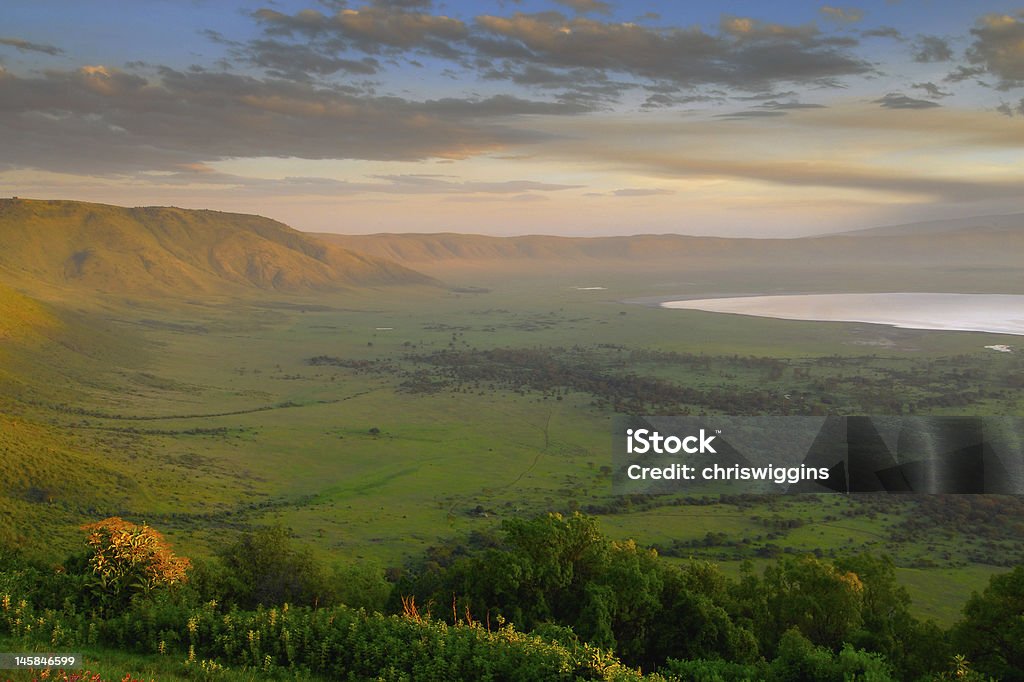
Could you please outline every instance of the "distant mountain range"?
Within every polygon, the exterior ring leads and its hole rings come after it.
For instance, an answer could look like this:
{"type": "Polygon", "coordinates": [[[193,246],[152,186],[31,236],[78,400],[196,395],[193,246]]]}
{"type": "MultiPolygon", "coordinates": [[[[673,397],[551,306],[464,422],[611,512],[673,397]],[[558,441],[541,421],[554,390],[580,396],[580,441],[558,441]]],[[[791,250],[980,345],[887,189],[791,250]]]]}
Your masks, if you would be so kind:
{"type": "Polygon", "coordinates": [[[1024,231],[1024,212],[1015,214],[979,216],[975,217],[929,221],[877,227],[839,233],[838,236],[895,236],[918,235],[932,235],[940,233],[970,231],[982,232],[989,231],[1024,231]]]}
{"type": "Polygon", "coordinates": [[[445,270],[464,268],[520,268],[543,264],[568,269],[619,269],[641,266],[661,268],[716,269],[752,266],[775,268],[839,267],[854,268],[863,265],[895,267],[947,267],[1022,268],[1024,248],[1024,214],[1015,216],[993,216],[971,220],[945,221],[872,229],[839,234],[787,239],[697,237],[671,234],[583,238],[542,236],[498,237],[450,233],[430,234],[316,235],[321,241],[382,258],[443,278],[445,270]]]}

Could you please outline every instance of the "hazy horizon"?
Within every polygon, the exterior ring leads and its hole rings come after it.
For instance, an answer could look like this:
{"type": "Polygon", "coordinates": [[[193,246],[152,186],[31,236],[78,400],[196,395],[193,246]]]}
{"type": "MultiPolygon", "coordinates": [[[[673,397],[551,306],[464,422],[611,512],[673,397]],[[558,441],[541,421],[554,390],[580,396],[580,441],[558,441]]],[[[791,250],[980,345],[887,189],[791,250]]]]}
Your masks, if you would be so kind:
{"type": "Polygon", "coordinates": [[[169,205],[264,215],[306,232],[590,236],[650,234],[785,238],[925,221],[1022,212],[1020,148],[1024,143],[1024,8],[1011,2],[954,3],[879,0],[842,6],[731,1],[705,6],[663,2],[629,3],[571,0],[466,3],[413,0],[238,2],[157,2],[117,7],[16,0],[6,5],[0,44],[0,129],[5,141],[0,177],[2,194],[130,205],[169,205]]]}

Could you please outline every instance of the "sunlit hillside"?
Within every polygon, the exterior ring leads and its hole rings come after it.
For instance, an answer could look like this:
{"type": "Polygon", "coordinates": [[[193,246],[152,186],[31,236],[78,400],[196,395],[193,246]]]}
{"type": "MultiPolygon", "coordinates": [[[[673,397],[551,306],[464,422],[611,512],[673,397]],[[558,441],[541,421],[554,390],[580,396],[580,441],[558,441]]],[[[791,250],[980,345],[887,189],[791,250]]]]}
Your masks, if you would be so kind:
{"type": "Polygon", "coordinates": [[[11,199],[0,201],[0,277],[54,297],[54,287],[136,296],[156,295],[239,294],[254,290],[294,292],[396,284],[431,284],[430,279],[399,265],[319,242],[278,222],[258,216],[160,207],[128,208],[78,202],[11,199]]]}

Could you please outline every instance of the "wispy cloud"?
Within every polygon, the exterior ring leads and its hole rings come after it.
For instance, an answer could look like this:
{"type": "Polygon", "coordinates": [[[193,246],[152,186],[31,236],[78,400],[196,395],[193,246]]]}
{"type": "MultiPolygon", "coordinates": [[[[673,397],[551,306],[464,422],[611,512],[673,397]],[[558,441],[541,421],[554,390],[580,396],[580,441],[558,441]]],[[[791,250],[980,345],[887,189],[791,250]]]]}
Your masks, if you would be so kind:
{"type": "Polygon", "coordinates": [[[52,56],[56,56],[64,54],[64,50],[52,45],[36,43],[17,38],[5,37],[0,38],[0,45],[4,45],[15,48],[22,52],[33,52],[40,53],[52,56]]]}
{"type": "Polygon", "coordinates": [[[941,106],[937,103],[932,101],[914,98],[908,96],[901,93],[889,93],[880,98],[873,101],[885,109],[927,109],[941,106]]]}
{"type": "Polygon", "coordinates": [[[836,22],[846,24],[860,22],[864,17],[864,12],[857,8],[844,8],[829,6],[824,6],[819,10],[824,17],[836,22]]]}

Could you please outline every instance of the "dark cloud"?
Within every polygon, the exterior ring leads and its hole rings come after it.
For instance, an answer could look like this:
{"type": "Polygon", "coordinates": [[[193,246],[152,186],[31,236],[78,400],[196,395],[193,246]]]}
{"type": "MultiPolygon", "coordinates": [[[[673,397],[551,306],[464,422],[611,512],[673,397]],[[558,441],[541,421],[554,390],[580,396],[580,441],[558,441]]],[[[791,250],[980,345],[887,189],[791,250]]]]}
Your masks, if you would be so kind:
{"type": "Polygon", "coordinates": [[[791,110],[827,108],[823,105],[814,103],[792,102],[783,102],[769,101],[760,106],[764,108],[774,110],[791,110]]]}
{"type": "Polygon", "coordinates": [[[521,66],[505,61],[500,69],[490,69],[482,74],[484,78],[495,80],[508,80],[520,85],[531,86],[543,88],[564,88],[584,83],[607,82],[607,76],[602,70],[593,69],[556,70],[532,64],[521,66]]]}
{"type": "Polygon", "coordinates": [[[314,81],[336,73],[367,74],[380,65],[360,57],[388,57],[408,63],[423,54],[450,62],[449,77],[459,80],[470,74],[492,80],[506,80],[525,87],[563,90],[560,100],[599,109],[618,101],[625,91],[646,85],[643,81],[671,84],[675,92],[663,91],[646,103],[646,107],[671,106],[672,100],[686,101],[692,89],[715,85],[745,90],[765,90],[780,82],[833,85],[840,77],[872,73],[873,66],[849,52],[858,42],[852,37],[823,34],[814,24],[787,25],[734,16],[724,16],[715,34],[699,28],[653,27],[595,19],[581,14],[604,10],[607,4],[596,0],[562,0],[577,11],[573,19],[557,11],[477,16],[472,23],[428,12],[425,2],[377,3],[357,9],[345,7],[332,14],[311,10],[290,14],[267,8],[253,13],[265,32],[262,38],[233,49],[236,58],[264,69],[271,76],[314,81]]]}
{"type": "Polygon", "coordinates": [[[718,114],[715,117],[726,119],[748,119],[783,117],[786,112],[770,110],[747,110],[730,113],[718,114]]]}
{"type": "Polygon", "coordinates": [[[438,116],[460,118],[502,117],[515,115],[534,114],[560,115],[585,113],[588,109],[556,102],[548,102],[528,100],[510,95],[497,95],[489,98],[472,100],[468,99],[446,98],[424,102],[418,105],[418,109],[438,116]]]}
{"type": "Polygon", "coordinates": [[[34,52],[46,54],[52,56],[56,56],[64,54],[64,50],[51,45],[35,43],[21,39],[7,37],[5,38],[0,38],[0,45],[4,45],[13,47],[22,52],[34,52]]]}
{"type": "Polygon", "coordinates": [[[468,27],[461,21],[454,18],[412,11],[395,11],[393,5],[364,7],[360,9],[342,9],[331,17],[314,10],[307,10],[291,15],[268,9],[259,10],[253,14],[262,24],[266,33],[271,36],[284,36],[301,35],[311,39],[333,38],[337,41],[325,46],[333,50],[356,49],[369,54],[398,53],[408,50],[417,50],[451,59],[459,58],[460,53],[452,49],[451,43],[465,39],[468,35],[468,27]]]}
{"type": "Polygon", "coordinates": [[[931,82],[923,82],[921,83],[916,83],[912,84],[912,87],[923,91],[930,97],[935,98],[943,98],[951,95],[953,93],[942,91],[940,87],[931,82]]]}
{"type": "Polygon", "coordinates": [[[967,57],[970,63],[989,72],[998,78],[997,87],[1004,90],[1016,87],[1024,86],[1024,20],[1024,12],[1020,12],[1017,16],[993,14],[982,17],[971,31],[975,39],[967,52],[967,57]]]}
{"type": "MultiPolygon", "coordinates": [[[[347,37],[356,43],[360,49],[371,51],[382,45],[404,49],[417,47],[437,49],[437,41],[451,41],[463,39],[468,35],[468,29],[462,21],[450,17],[408,12],[390,12],[380,9],[372,8],[360,10],[344,10],[333,18],[333,22],[343,37],[347,37]]],[[[436,50],[441,54],[446,54],[446,50],[436,50]]]]}
{"type": "Polygon", "coordinates": [[[780,102],[772,100],[763,103],[752,109],[741,111],[722,114],[716,116],[722,118],[742,119],[747,118],[766,118],[777,117],[785,115],[787,111],[794,110],[827,108],[823,105],[811,103],[805,103],[793,101],[789,102],[780,102]]]}
{"type": "Polygon", "coordinates": [[[606,108],[610,103],[619,101],[623,94],[636,86],[631,83],[611,80],[604,71],[597,69],[550,69],[532,65],[520,66],[505,60],[500,68],[491,68],[481,72],[481,77],[490,80],[508,80],[518,85],[552,91],[560,91],[555,96],[561,104],[577,106],[579,113],[606,108]]]}
{"type": "Polygon", "coordinates": [[[162,68],[153,83],[135,74],[100,67],[87,67],[71,72],[52,71],[36,77],[23,78],[8,74],[0,79],[0,135],[4,140],[3,166],[74,172],[119,173],[143,169],[166,170],[205,160],[267,156],[318,159],[418,160],[428,158],[461,158],[504,147],[546,139],[544,135],[513,126],[510,118],[522,114],[578,114],[578,105],[534,101],[508,96],[469,100],[441,99],[417,102],[395,97],[376,97],[305,83],[194,69],[186,71],[162,68]]]}
{"type": "Polygon", "coordinates": [[[238,60],[264,69],[268,76],[302,80],[315,80],[338,73],[353,75],[375,75],[381,68],[378,58],[404,59],[410,65],[421,65],[414,57],[420,54],[458,61],[465,56],[452,46],[467,37],[469,31],[463,22],[449,17],[431,15],[416,10],[429,8],[430,2],[378,2],[358,10],[345,7],[330,15],[314,10],[305,10],[290,15],[266,7],[251,14],[263,28],[264,37],[244,43],[231,43],[232,55],[238,60]]]}
{"type": "MultiPolygon", "coordinates": [[[[960,66],[948,74],[943,80],[946,82],[958,83],[971,79],[977,79],[987,73],[986,69],[982,67],[974,67],[960,66]]],[[[979,78],[978,82],[984,84],[979,78]]]]}
{"type": "Polygon", "coordinates": [[[303,34],[307,36],[316,36],[325,31],[328,27],[329,18],[318,10],[307,9],[291,15],[267,8],[254,11],[252,15],[255,19],[263,24],[265,30],[268,34],[279,35],[303,34]]]}
{"type": "Polygon", "coordinates": [[[749,95],[735,96],[734,99],[742,101],[773,100],[777,100],[796,96],[798,94],[794,91],[790,90],[789,91],[777,92],[762,92],[749,95]]]}
{"type": "Polygon", "coordinates": [[[670,107],[700,103],[721,103],[727,101],[724,96],[716,94],[675,94],[671,92],[656,92],[653,94],[649,95],[641,105],[642,109],[653,109],[670,107]]]}
{"type": "Polygon", "coordinates": [[[240,51],[246,62],[264,69],[268,75],[280,78],[299,80],[307,80],[314,76],[324,76],[340,72],[361,75],[372,75],[378,72],[380,65],[379,61],[368,56],[358,60],[332,56],[307,45],[286,43],[272,39],[257,39],[247,44],[245,49],[240,51]]]}
{"type": "Polygon", "coordinates": [[[925,109],[939,107],[938,103],[926,100],[912,98],[901,93],[888,93],[884,97],[872,101],[884,108],[891,109],[925,109]]]}
{"type": "Polygon", "coordinates": [[[995,108],[997,111],[1009,117],[1020,116],[1024,116],[1024,98],[1022,98],[1016,105],[1003,102],[995,108]]]}
{"type": "Polygon", "coordinates": [[[916,62],[925,63],[949,61],[953,58],[953,52],[946,40],[937,36],[923,35],[916,38],[913,45],[913,57],[916,62]]]}
{"type": "Polygon", "coordinates": [[[569,19],[555,11],[536,14],[517,13],[507,17],[485,15],[476,18],[477,29],[489,37],[487,42],[477,41],[473,46],[490,57],[518,60],[551,69],[593,69],[672,83],[681,88],[717,84],[747,89],[761,89],[776,81],[811,82],[819,79],[867,73],[872,69],[867,63],[846,53],[845,49],[856,44],[852,38],[823,36],[814,25],[788,26],[739,17],[724,17],[717,35],[707,33],[698,28],[647,28],[635,24],[602,22],[586,18],[569,19]]]}
{"type": "Polygon", "coordinates": [[[801,44],[807,44],[821,33],[814,24],[806,24],[798,26],[785,25],[732,15],[724,15],[720,21],[720,32],[736,40],[744,42],[760,42],[764,41],[779,42],[786,42],[795,41],[801,44]]]}

